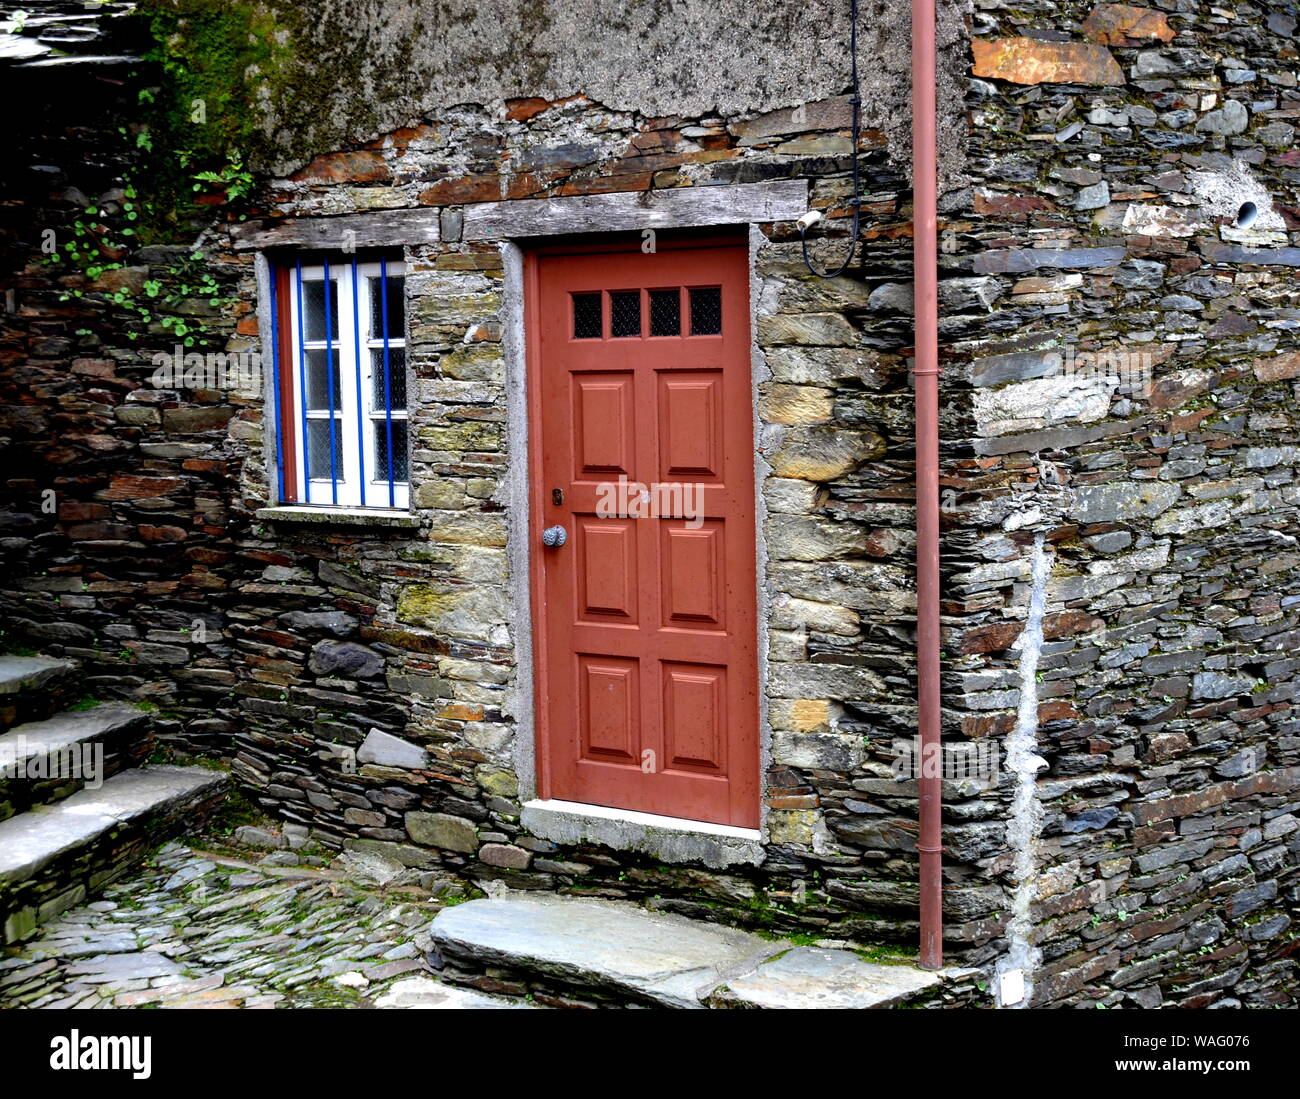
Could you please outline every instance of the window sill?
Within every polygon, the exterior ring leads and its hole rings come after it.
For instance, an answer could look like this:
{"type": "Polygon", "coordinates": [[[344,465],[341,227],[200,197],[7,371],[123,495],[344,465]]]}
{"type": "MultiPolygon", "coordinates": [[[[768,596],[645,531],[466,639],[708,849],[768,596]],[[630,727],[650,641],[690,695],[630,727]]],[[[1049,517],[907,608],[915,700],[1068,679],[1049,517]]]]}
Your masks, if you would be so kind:
{"type": "Polygon", "coordinates": [[[367,508],[342,508],[286,505],[259,509],[254,513],[259,520],[333,526],[354,526],[417,529],[421,524],[421,517],[404,511],[367,508]]]}
{"type": "Polygon", "coordinates": [[[761,831],[556,800],[534,800],[523,803],[521,819],[523,826],[535,836],[564,844],[594,843],[617,850],[644,852],[668,863],[700,861],[711,868],[721,869],[740,864],[760,865],[765,857],[761,831]]]}

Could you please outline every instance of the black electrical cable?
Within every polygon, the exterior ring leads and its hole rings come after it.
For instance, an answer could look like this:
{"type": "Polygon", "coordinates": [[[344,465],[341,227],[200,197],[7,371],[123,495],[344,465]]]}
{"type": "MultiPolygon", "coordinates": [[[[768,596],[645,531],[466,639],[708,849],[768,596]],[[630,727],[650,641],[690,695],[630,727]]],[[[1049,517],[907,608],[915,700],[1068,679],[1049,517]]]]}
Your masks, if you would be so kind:
{"type": "Polygon", "coordinates": [[[852,92],[850,100],[852,114],[851,129],[852,196],[853,208],[850,249],[842,265],[835,270],[823,272],[816,269],[808,252],[807,230],[809,226],[801,222],[799,226],[803,257],[806,266],[813,275],[825,279],[837,277],[847,269],[854,259],[859,242],[861,203],[859,169],[859,151],[861,116],[861,105],[859,85],[857,35],[858,17],[858,0],[850,0],[851,17],[850,43],[852,92]]]}

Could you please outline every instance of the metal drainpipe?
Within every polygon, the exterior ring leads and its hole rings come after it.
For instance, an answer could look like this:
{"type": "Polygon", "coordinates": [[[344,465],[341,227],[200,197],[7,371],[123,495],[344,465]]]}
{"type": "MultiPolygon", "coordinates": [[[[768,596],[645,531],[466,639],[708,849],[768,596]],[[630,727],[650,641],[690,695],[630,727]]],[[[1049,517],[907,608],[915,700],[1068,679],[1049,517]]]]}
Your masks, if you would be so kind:
{"type": "Polygon", "coordinates": [[[936,30],[936,0],[912,0],[912,51],[914,262],[914,380],[915,420],[918,716],[921,770],[919,780],[920,966],[930,970],[943,965],[941,826],[941,778],[936,765],[940,761],[939,450],[938,409],[938,296],[936,30]]]}

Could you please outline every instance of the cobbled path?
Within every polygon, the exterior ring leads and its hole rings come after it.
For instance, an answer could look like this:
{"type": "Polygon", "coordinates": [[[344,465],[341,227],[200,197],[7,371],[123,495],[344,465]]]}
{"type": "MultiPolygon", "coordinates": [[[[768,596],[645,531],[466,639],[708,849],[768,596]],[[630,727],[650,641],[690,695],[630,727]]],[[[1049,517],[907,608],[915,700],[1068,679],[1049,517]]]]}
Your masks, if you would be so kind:
{"type": "Polygon", "coordinates": [[[234,856],[207,851],[193,844],[172,843],[162,847],[138,873],[111,886],[99,898],[42,926],[34,937],[0,954],[0,1007],[63,1008],[216,1007],[222,1008],[371,1007],[397,981],[428,972],[422,957],[428,945],[424,930],[445,901],[414,885],[372,884],[347,873],[347,860],[326,866],[324,859],[281,852],[234,856]]]}

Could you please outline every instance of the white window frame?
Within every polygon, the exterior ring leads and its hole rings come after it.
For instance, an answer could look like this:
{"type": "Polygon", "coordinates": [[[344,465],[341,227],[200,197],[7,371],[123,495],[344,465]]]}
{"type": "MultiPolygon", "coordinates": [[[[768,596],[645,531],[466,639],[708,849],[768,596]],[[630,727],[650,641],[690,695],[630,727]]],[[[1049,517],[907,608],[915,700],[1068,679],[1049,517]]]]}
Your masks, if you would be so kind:
{"type": "MultiPolygon", "coordinates": [[[[330,281],[336,285],[338,338],[327,341],[333,348],[339,376],[334,412],[341,426],[342,458],[336,463],[337,481],[332,480],[329,469],[310,468],[310,484],[305,478],[309,440],[303,423],[330,419],[328,408],[304,410],[303,371],[300,357],[304,352],[326,350],[327,339],[300,342],[298,264],[289,266],[290,363],[281,363],[292,379],[293,406],[291,412],[297,440],[293,469],[285,469],[286,480],[292,479],[300,505],[408,511],[410,507],[410,481],[393,481],[391,500],[388,479],[377,477],[376,444],[386,438],[388,417],[383,406],[374,403],[374,350],[383,351],[383,333],[371,330],[371,290],[386,269],[387,278],[404,278],[407,272],[402,262],[360,262],[356,264],[357,296],[356,325],[353,314],[353,264],[345,256],[329,264],[330,281]],[[358,373],[355,352],[360,347],[359,380],[364,415],[356,415],[358,373]],[[364,455],[365,485],[361,482],[361,459],[364,455]]],[[[408,477],[410,458],[408,390],[406,405],[391,408],[394,441],[400,433],[407,445],[408,477]]],[[[302,264],[300,268],[304,297],[307,283],[324,281],[325,263],[302,264]]],[[[389,352],[407,347],[404,316],[402,337],[388,339],[389,352]]]]}

